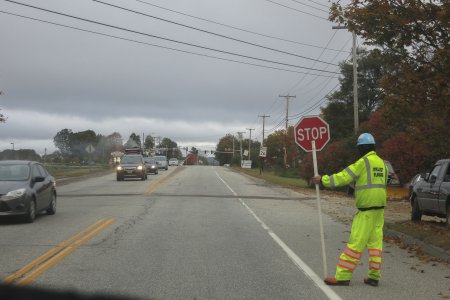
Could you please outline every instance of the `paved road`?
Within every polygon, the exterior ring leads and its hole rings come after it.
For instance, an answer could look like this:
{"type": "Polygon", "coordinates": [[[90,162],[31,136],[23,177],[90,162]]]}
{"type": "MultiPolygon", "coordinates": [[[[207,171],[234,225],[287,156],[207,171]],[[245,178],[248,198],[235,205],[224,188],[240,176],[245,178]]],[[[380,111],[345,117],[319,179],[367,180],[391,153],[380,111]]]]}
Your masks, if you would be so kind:
{"type": "MultiPolygon", "coordinates": [[[[362,282],[367,267],[366,256],[356,272],[350,287],[329,288],[322,283],[323,268],[318,226],[318,212],[309,203],[316,201],[312,197],[265,183],[221,167],[180,166],[151,177],[147,181],[131,180],[117,182],[113,174],[73,183],[59,187],[58,210],[55,216],[40,215],[34,224],[22,224],[12,219],[0,222],[0,276],[6,278],[58,245],[68,252],[30,281],[27,285],[60,289],[72,289],[88,293],[106,293],[150,299],[414,299],[443,299],[450,294],[450,267],[440,263],[423,263],[406,251],[389,245],[385,247],[382,282],[378,288],[365,286],[362,282]],[[98,224],[98,230],[87,239],[73,244],[69,247],[62,243],[84,231],[93,224],[98,224]]],[[[324,215],[328,275],[334,273],[335,263],[348,235],[348,227],[324,215]]]]}

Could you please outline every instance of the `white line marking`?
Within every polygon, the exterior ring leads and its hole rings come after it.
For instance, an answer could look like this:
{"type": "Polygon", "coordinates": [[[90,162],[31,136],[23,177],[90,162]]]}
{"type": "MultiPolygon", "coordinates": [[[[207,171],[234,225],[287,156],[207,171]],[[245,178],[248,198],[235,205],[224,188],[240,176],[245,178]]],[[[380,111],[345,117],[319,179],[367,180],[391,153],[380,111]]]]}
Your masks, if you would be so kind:
{"type": "Polygon", "coordinates": [[[237,197],[240,202],[251,214],[257,221],[268,233],[271,237],[285,252],[288,256],[301,271],[314,282],[316,286],[322,290],[330,300],[342,300],[342,298],[338,295],[328,286],[324,283],[322,278],[321,278],[301,259],[270,229],[254,212],[238,195],[227,183],[224,179],[221,178],[219,174],[215,171],[216,175],[232,193],[233,195],[237,197]]]}

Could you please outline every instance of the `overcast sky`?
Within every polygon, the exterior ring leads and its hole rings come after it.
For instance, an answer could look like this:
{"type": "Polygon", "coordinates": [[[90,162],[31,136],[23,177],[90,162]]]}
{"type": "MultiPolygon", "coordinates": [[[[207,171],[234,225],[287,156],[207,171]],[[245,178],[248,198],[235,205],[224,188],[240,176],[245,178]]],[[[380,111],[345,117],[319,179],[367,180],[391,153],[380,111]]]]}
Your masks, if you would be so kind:
{"type": "Polygon", "coordinates": [[[325,96],[338,86],[338,63],[349,58],[351,50],[351,34],[345,30],[332,30],[333,23],[327,21],[329,1],[325,0],[131,0],[124,1],[105,0],[101,3],[89,0],[16,0],[18,2],[47,10],[46,11],[0,0],[0,112],[7,117],[7,122],[0,125],[0,150],[12,149],[34,149],[41,154],[54,152],[53,138],[58,131],[66,128],[76,132],[90,129],[105,136],[118,131],[126,142],[131,133],[168,137],[182,146],[212,149],[226,133],[245,132],[244,137],[250,136],[248,128],[252,128],[252,139],[261,141],[263,120],[260,116],[266,114],[265,136],[285,126],[286,100],[278,95],[296,95],[289,102],[289,124],[294,125],[302,115],[318,115],[325,96]]]}

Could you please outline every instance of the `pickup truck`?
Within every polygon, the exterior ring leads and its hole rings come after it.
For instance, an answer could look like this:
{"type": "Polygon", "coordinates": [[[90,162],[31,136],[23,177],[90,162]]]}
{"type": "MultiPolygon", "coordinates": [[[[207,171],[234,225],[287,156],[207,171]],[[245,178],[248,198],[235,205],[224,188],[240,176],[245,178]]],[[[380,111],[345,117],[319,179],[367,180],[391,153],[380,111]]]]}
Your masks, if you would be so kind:
{"type": "Polygon", "coordinates": [[[421,221],[422,215],[435,216],[447,219],[446,220],[446,226],[450,229],[450,159],[443,159],[436,162],[436,163],[429,173],[421,175],[423,179],[414,184],[410,198],[411,208],[412,206],[411,215],[411,221],[421,221]]]}

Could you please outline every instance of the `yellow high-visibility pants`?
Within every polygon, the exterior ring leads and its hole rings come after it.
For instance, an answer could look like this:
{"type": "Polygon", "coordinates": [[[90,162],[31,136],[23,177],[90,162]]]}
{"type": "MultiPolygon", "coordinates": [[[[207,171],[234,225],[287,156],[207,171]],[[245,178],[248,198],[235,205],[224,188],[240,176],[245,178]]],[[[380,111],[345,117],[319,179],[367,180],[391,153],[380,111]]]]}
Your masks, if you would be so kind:
{"type": "Polygon", "coordinates": [[[336,271],[335,278],[338,280],[351,280],[354,270],[361,260],[361,255],[367,246],[369,253],[369,264],[368,277],[372,279],[379,280],[381,276],[381,258],[383,243],[384,209],[377,210],[359,211],[354,217],[352,224],[349,240],[345,249],[340,256],[336,271]]]}

